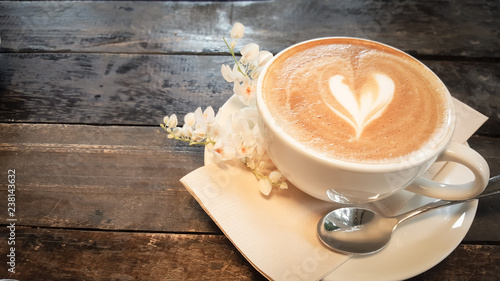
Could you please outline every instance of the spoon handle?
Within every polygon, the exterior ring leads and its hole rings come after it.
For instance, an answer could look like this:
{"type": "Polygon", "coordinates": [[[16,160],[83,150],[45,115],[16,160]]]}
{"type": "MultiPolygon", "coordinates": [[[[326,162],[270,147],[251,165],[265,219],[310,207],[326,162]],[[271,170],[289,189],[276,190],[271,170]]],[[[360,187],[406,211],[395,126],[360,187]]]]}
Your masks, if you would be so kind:
{"type": "Polygon", "coordinates": [[[398,219],[398,224],[412,217],[441,207],[453,205],[466,202],[473,200],[482,198],[498,194],[500,194],[500,175],[489,178],[488,187],[493,190],[486,193],[481,194],[478,196],[467,200],[455,201],[439,200],[435,201],[411,211],[395,216],[396,219],[398,219]]]}

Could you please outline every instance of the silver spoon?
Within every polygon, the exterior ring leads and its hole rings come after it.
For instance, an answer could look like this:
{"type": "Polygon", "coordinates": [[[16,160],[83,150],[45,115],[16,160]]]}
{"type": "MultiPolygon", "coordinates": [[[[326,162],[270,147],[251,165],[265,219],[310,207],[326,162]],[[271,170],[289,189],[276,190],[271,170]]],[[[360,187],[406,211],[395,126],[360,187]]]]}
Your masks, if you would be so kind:
{"type": "MultiPolygon", "coordinates": [[[[496,190],[482,194],[474,198],[462,201],[452,201],[440,200],[433,202],[411,211],[392,217],[386,217],[370,210],[354,207],[348,207],[340,208],[330,212],[319,221],[317,228],[319,237],[322,242],[331,249],[342,253],[361,254],[368,254],[376,252],[384,248],[388,243],[394,230],[402,222],[417,215],[446,206],[449,206],[493,195],[500,193],[498,187],[496,190]]],[[[490,178],[488,186],[492,184],[500,180],[500,175],[490,178]]]]}

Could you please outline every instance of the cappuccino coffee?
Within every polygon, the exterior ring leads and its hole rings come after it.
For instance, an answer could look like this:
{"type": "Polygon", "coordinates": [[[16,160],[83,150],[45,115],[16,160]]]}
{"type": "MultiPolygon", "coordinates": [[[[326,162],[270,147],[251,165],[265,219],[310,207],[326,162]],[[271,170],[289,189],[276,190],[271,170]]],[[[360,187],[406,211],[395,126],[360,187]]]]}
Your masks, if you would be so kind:
{"type": "Polygon", "coordinates": [[[275,58],[262,80],[262,95],[272,116],[281,128],[307,149],[316,152],[320,155],[341,160],[360,163],[394,163],[417,155],[423,150],[433,149],[446,136],[446,127],[450,121],[450,110],[447,104],[446,89],[442,82],[425,66],[410,56],[388,46],[370,41],[350,38],[329,38],[304,43],[290,48],[275,58]]]}

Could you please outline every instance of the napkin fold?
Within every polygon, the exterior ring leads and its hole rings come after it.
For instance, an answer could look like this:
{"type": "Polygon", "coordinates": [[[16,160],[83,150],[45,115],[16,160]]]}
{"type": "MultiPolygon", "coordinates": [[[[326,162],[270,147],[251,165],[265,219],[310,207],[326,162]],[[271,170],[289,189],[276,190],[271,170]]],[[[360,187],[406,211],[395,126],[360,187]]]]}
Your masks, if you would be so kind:
{"type": "MultiPolygon", "coordinates": [[[[290,184],[288,190],[274,191],[268,197],[261,194],[258,187],[258,181],[252,172],[240,162],[236,160],[214,164],[209,163],[181,178],[181,182],[234,245],[256,269],[269,279],[274,280],[318,280],[326,276],[350,257],[327,249],[317,237],[317,223],[325,214],[342,205],[316,199],[304,193],[290,184]]],[[[464,142],[486,121],[486,117],[454,98],[457,115],[457,128],[453,137],[455,142],[464,142]]],[[[404,190],[380,201],[362,205],[385,215],[394,215],[414,194],[404,190]]],[[[427,176],[434,176],[443,166],[435,165],[427,172],[427,176]]]]}

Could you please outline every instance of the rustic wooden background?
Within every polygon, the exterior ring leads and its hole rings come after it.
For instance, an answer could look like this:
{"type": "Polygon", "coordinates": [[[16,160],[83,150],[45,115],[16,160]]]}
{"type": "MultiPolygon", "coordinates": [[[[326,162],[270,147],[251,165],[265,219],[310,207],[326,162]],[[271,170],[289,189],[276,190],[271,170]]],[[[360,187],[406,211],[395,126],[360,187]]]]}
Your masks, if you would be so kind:
{"type": "MultiPolygon", "coordinates": [[[[232,60],[223,42],[236,20],[246,25],[245,38],[239,43],[257,42],[262,48],[275,53],[294,43],[308,39],[327,36],[349,36],[373,39],[406,51],[434,70],[448,87],[452,95],[490,118],[469,143],[488,160],[492,175],[500,172],[500,1],[363,1],[294,1],[219,2],[65,1],[0,1],[0,197],[7,198],[7,169],[16,169],[16,274],[7,274],[7,200],[3,199],[0,212],[0,277],[31,280],[263,280],[262,276],[243,258],[179,182],[180,177],[203,165],[203,148],[189,146],[168,140],[158,125],[165,114],[176,113],[181,116],[201,106],[220,107],[232,94],[232,87],[222,79],[219,66],[232,60]]],[[[500,202],[497,197],[481,200],[473,226],[460,246],[441,264],[411,280],[496,280],[500,274],[500,202]]]]}

